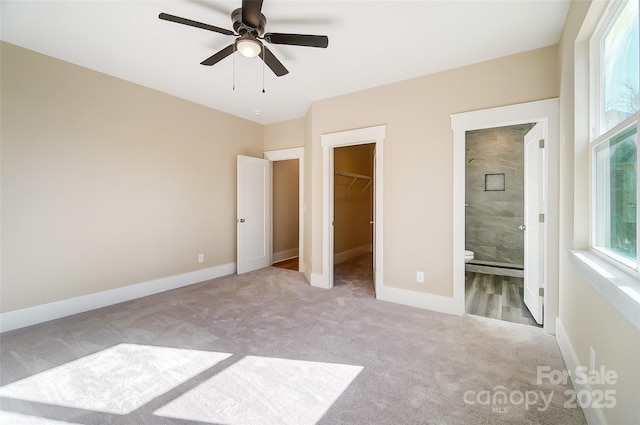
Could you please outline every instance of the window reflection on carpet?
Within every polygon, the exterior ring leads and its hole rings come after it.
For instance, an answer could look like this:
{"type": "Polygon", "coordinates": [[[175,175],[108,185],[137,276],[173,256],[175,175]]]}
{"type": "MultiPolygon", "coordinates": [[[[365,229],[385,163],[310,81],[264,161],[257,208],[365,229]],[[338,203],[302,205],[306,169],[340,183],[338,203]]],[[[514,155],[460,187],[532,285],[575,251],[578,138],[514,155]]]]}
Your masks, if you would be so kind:
{"type": "Polygon", "coordinates": [[[0,411],[0,424],[21,425],[82,425],[79,424],[45,418],[34,416],[26,415],[10,412],[0,411]]]}
{"type": "Polygon", "coordinates": [[[362,366],[251,356],[247,356],[153,413],[159,416],[228,425],[242,425],[260,423],[307,425],[316,424],[362,370],[362,366]]]}
{"type": "Polygon", "coordinates": [[[0,396],[86,410],[124,415],[131,412],[229,357],[232,354],[185,349],[129,344],[120,344],[1,387],[0,396]]]}

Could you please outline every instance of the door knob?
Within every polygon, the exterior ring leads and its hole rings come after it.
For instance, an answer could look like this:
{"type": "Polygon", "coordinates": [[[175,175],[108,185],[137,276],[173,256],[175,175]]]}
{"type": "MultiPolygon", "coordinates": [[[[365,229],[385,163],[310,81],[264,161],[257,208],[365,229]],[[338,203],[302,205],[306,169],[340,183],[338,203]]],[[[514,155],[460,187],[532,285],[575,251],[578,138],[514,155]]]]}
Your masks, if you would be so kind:
{"type": "Polygon", "coordinates": [[[520,225],[519,228],[519,230],[525,231],[526,229],[526,225],[520,225]]]}

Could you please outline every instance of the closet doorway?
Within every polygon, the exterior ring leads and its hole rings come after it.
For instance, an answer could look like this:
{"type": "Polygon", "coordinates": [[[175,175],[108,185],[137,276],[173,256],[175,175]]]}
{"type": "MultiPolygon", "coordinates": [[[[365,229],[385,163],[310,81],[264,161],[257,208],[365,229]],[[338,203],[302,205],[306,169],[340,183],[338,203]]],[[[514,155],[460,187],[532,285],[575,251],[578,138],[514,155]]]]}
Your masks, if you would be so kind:
{"type": "Polygon", "coordinates": [[[372,177],[374,222],[372,226],[373,238],[373,276],[376,298],[381,297],[385,289],[383,279],[383,256],[384,252],[383,239],[384,222],[383,217],[384,194],[383,190],[384,186],[384,142],[386,135],[386,125],[375,126],[324,134],[321,135],[323,175],[322,210],[322,274],[311,274],[311,285],[328,289],[334,287],[334,181],[336,177],[334,163],[334,150],[342,147],[371,144],[375,145],[374,163],[372,177]]]}
{"type": "Polygon", "coordinates": [[[373,276],[374,264],[373,254],[374,228],[374,186],[373,182],[374,172],[375,144],[370,143],[352,146],[338,147],[333,150],[334,176],[333,200],[334,232],[333,250],[334,254],[334,286],[351,286],[363,289],[375,297],[373,276]]]}

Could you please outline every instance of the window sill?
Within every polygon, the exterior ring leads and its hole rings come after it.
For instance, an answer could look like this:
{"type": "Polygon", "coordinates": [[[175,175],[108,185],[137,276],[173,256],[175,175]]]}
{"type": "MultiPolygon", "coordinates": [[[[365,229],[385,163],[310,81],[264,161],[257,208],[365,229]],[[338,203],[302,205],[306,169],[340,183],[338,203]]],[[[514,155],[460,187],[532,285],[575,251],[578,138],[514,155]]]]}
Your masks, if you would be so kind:
{"type": "Polygon", "coordinates": [[[637,328],[640,329],[640,282],[635,278],[609,263],[593,253],[588,251],[570,250],[570,257],[573,263],[588,282],[624,316],[637,328]]]}

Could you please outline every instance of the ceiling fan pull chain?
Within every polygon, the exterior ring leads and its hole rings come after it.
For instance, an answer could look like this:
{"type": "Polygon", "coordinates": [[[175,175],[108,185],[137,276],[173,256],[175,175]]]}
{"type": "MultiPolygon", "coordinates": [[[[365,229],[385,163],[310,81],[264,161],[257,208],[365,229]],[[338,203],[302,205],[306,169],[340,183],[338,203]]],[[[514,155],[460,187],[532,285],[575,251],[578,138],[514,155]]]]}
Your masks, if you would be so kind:
{"type": "Polygon", "coordinates": [[[263,68],[262,72],[263,82],[263,86],[262,93],[265,93],[265,49],[263,46],[262,51],[262,62],[263,68]]]}
{"type": "Polygon", "coordinates": [[[235,44],[234,46],[233,63],[233,67],[232,71],[233,75],[232,80],[232,90],[235,91],[235,44]]]}

